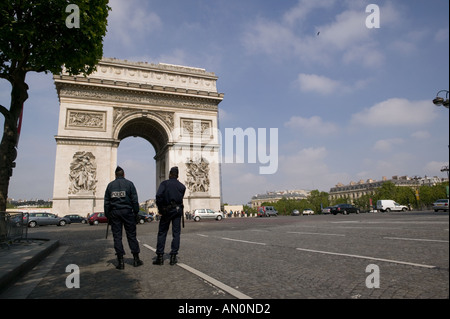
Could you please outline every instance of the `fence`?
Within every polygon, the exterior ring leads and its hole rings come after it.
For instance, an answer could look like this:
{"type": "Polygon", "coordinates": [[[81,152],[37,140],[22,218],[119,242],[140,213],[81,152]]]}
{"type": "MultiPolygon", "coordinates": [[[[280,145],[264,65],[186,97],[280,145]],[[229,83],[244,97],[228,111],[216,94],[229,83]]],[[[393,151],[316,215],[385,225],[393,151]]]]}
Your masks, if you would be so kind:
{"type": "Polygon", "coordinates": [[[28,232],[27,222],[28,220],[28,213],[18,212],[0,212],[0,244],[8,246],[12,243],[16,241],[27,240],[28,232]]]}

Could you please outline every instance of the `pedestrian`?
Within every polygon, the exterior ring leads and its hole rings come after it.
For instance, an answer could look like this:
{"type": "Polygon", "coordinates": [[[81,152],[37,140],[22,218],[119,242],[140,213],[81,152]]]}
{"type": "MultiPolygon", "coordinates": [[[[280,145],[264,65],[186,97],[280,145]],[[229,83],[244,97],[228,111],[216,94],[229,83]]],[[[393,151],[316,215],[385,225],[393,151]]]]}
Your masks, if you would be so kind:
{"type": "Polygon", "coordinates": [[[139,209],[139,203],[136,189],[133,183],[125,178],[124,170],[118,166],[115,171],[115,175],[116,179],[108,184],[105,192],[104,203],[104,211],[112,230],[114,242],[114,248],[116,252],[118,262],[117,269],[124,269],[124,261],[123,257],[125,253],[122,241],[122,232],[124,227],[129,247],[134,257],[133,266],[136,267],[143,265],[143,261],[139,259],[140,248],[136,236],[136,225],[139,209]]]}
{"type": "Polygon", "coordinates": [[[159,187],[156,196],[156,203],[161,216],[157,238],[156,260],[152,263],[155,265],[163,265],[164,261],[164,252],[167,234],[169,229],[170,223],[172,223],[172,238],[170,257],[170,265],[175,265],[177,262],[177,256],[180,246],[181,224],[181,220],[183,216],[183,199],[186,189],[186,188],[178,179],[179,171],[177,166],[170,168],[169,179],[162,182],[159,187]]]}

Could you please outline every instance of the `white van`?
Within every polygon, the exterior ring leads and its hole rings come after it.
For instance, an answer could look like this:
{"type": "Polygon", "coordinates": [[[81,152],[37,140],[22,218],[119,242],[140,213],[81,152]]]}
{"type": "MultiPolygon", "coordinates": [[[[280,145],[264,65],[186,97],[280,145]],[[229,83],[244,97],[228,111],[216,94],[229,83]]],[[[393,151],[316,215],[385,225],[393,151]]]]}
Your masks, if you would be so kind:
{"type": "Polygon", "coordinates": [[[408,207],[403,205],[401,205],[392,200],[378,200],[377,203],[377,210],[381,211],[381,212],[400,211],[407,211],[408,209],[408,207]]]}

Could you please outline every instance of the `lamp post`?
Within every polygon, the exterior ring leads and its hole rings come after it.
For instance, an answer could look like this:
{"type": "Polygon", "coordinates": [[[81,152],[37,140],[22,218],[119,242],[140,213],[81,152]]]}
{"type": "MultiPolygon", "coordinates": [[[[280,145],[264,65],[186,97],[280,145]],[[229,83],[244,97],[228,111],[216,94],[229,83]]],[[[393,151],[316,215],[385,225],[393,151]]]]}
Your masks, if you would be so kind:
{"type": "Polygon", "coordinates": [[[449,97],[449,91],[447,90],[440,90],[437,94],[435,99],[433,99],[433,104],[435,104],[437,106],[441,106],[441,105],[447,108],[449,108],[449,100],[448,95],[449,97]],[[442,92],[446,92],[446,96],[444,100],[444,98],[439,96],[439,94],[442,92]]]}

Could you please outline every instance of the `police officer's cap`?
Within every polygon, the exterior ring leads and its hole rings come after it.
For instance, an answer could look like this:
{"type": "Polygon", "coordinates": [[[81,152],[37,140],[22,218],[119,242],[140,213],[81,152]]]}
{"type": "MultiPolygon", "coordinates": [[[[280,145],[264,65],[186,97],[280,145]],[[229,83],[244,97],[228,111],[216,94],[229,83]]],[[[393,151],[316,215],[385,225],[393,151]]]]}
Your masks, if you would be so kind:
{"type": "Polygon", "coordinates": [[[117,173],[121,171],[125,171],[119,166],[118,165],[115,171],[115,173],[117,173]]]}
{"type": "Polygon", "coordinates": [[[179,172],[178,168],[179,167],[175,166],[171,168],[170,171],[171,174],[174,174],[178,176],[179,172]]]}

